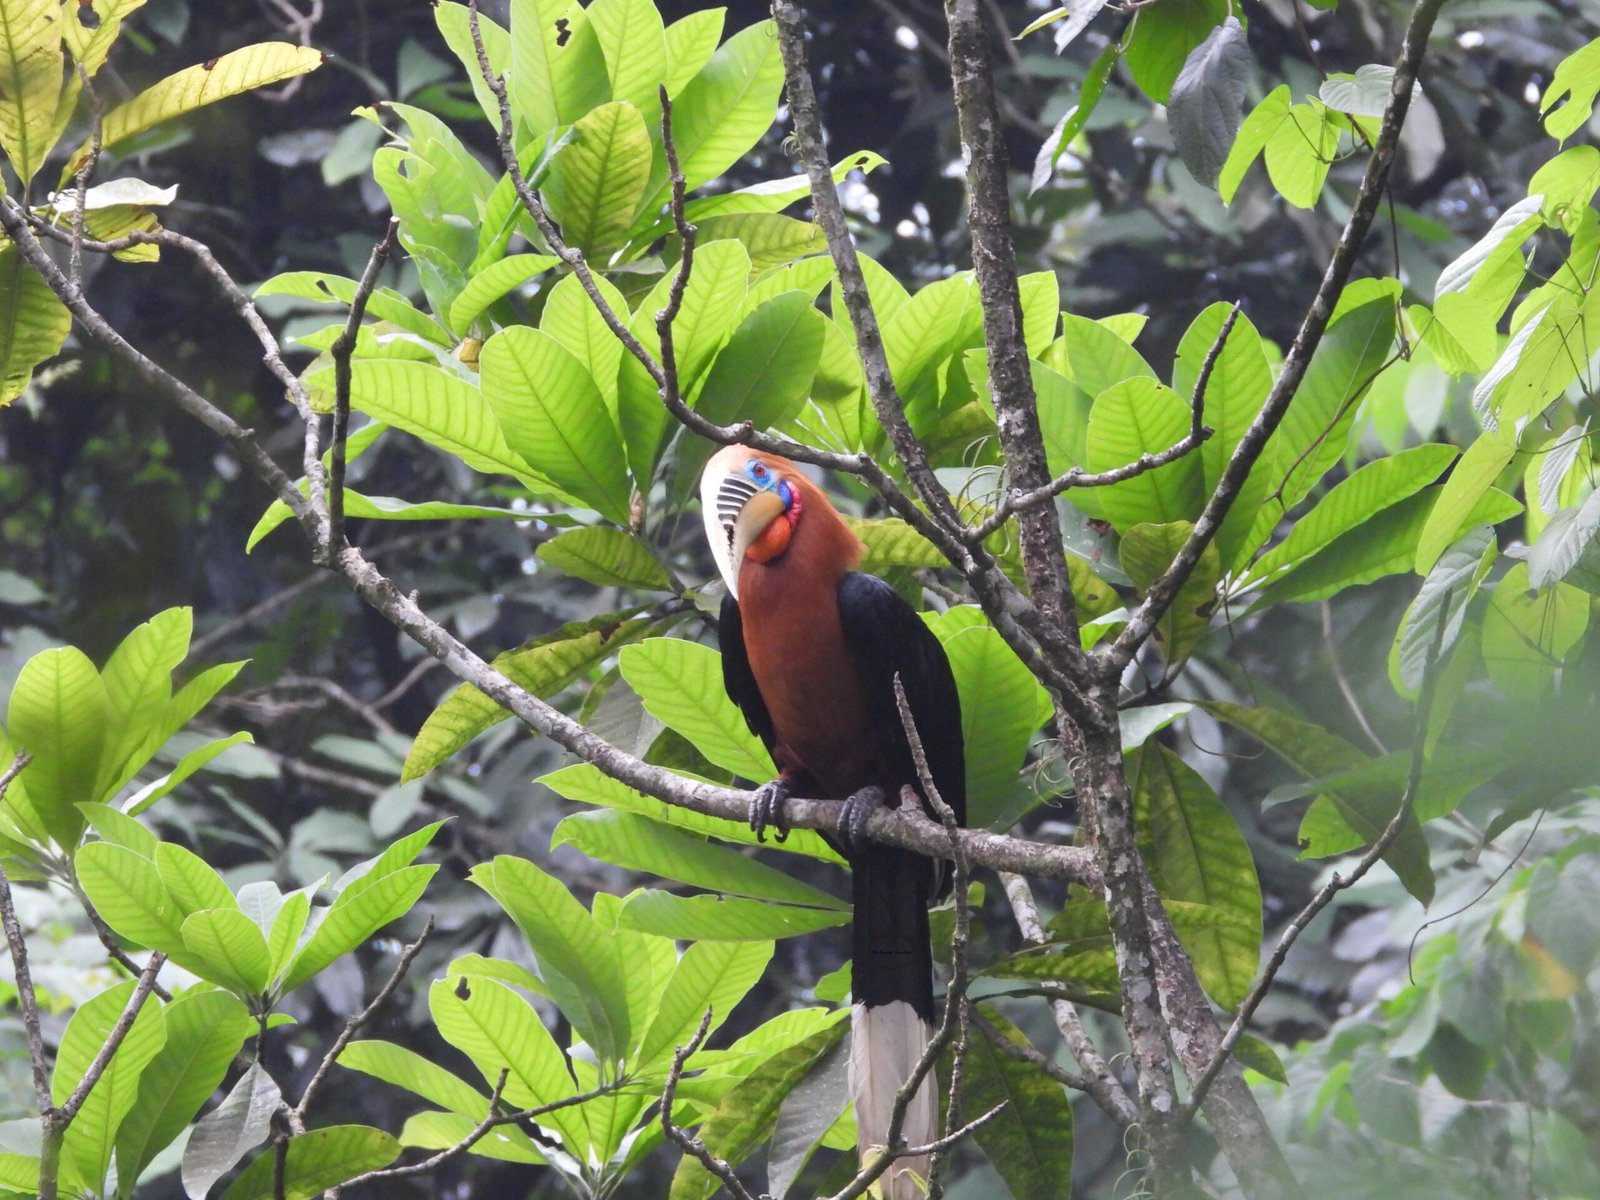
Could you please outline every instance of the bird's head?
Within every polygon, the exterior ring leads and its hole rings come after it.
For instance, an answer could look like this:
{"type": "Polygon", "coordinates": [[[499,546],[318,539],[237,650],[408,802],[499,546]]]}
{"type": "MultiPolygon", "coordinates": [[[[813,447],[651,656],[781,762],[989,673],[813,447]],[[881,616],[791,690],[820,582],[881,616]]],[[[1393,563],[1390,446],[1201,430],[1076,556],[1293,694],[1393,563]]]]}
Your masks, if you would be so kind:
{"type": "Polygon", "coordinates": [[[737,598],[739,570],[746,559],[764,563],[779,557],[787,549],[805,507],[804,484],[793,462],[741,446],[728,446],[711,457],[703,471],[700,492],[708,540],[719,569],[731,593],[737,598]]]}

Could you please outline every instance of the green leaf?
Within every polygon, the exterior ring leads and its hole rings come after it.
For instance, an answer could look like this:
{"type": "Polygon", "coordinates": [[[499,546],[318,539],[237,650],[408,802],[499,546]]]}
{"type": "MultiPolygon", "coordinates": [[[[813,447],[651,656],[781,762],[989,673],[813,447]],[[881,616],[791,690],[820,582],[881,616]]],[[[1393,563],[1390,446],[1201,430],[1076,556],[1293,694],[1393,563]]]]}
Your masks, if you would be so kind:
{"type": "Polygon", "coordinates": [[[1018,815],[1008,809],[1029,744],[1051,710],[1048,694],[975,606],[955,606],[925,621],[942,642],[963,701],[961,706],[966,762],[968,818],[972,827],[991,827],[1001,819],[1008,826],[1018,815]]]}
{"type": "Polygon", "coordinates": [[[1219,194],[1225,205],[1231,203],[1246,172],[1288,118],[1291,101],[1290,88],[1285,84],[1274,89],[1247,115],[1238,130],[1227,158],[1219,172],[1218,181],[1219,194]]]}
{"type": "Polygon", "coordinates": [[[1346,533],[1364,526],[1375,515],[1412,496],[1436,480],[1460,453],[1455,447],[1439,443],[1414,447],[1364,465],[1332,488],[1308,513],[1296,522],[1288,537],[1255,562],[1249,571],[1252,578],[1270,580],[1275,574],[1299,564],[1346,533]]]}
{"type": "MultiPolygon", "coordinates": [[[[723,1097],[721,1102],[698,1133],[712,1153],[733,1165],[743,1162],[770,1137],[783,1099],[807,1076],[844,1034],[843,1024],[835,1024],[772,1056],[753,1070],[723,1097]]],[[[684,1155],[673,1177],[668,1200],[707,1200],[717,1189],[720,1182],[692,1157],[684,1155]]]]}
{"type": "Polygon", "coordinates": [[[1314,354],[1282,423],[1268,445],[1284,475],[1265,511],[1277,514],[1296,505],[1332,465],[1343,457],[1360,399],[1388,359],[1394,335],[1394,303],[1385,297],[1362,304],[1331,324],[1314,354]]]}
{"type": "Polygon", "coordinates": [[[1203,778],[1172,751],[1156,743],[1147,743],[1130,757],[1130,784],[1134,793],[1134,816],[1141,847],[1159,894],[1166,900],[1184,902],[1216,911],[1215,929],[1179,933],[1209,996],[1225,1009],[1232,1010],[1247,996],[1260,963],[1262,922],[1261,893],[1248,844],[1231,814],[1203,778]]]}
{"type": "Polygon", "coordinates": [[[951,357],[981,344],[981,313],[975,279],[970,272],[962,272],[923,287],[888,315],[880,317],[884,348],[896,387],[905,401],[913,429],[922,435],[930,430],[939,412],[943,389],[938,369],[951,357]]]}
{"type": "MultiPolygon", "coordinates": [[[[810,196],[809,176],[802,174],[766,181],[717,195],[703,196],[688,202],[685,215],[700,228],[702,239],[706,240],[704,222],[711,218],[736,214],[775,213],[795,202],[810,196]]],[[[872,151],[859,151],[840,160],[831,170],[835,183],[840,183],[854,170],[869,174],[888,161],[872,151]]],[[[665,218],[652,228],[664,234],[670,227],[670,218],[665,218]]],[[[823,271],[824,278],[831,277],[831,271],[823,271]]],[[[787,288],[778,287],[774,293],[787,288]]]]}
{"type": "Polygon", "coordinates": [[[400,1144],[393,1136],[381,1130],[361,1125],[336,1125],[290,1137],[286,1147],[282,1192],[277,1192],[275,1180],[276,1153],[270,1150],[257,1158],[223,1194],[222,1200],[308,1200],[363,1173],[387,1167],[400,1154],[400,1144]]]}
{"type": "Polygon", "coordinates": [[[173,608],[159,614],[130,632],[107,661],[101,676],[107,699],[107,728],[96,789],[98,796],[107,796],[128,781],[146,763],[148,755],[139,755],[171,697],[171,675],[187,655],[192,632],[192,611],[186,608],[173,608]]]}
{"type": "Polygon", "coordinates": [[[710,369],[695,405],[697,413],[724,425],[749,419],[757,429],[783,424],[797,413],[808,395],[822,347],[824,318],[812,305],[811,297],[802,291],[788,291],[764,302],[742,321],[710,369]]]}
{"type": "Polygon", "coordinates": [[[536,557],[566,574],[598,585],[655,590],[671,590],[671,582],[666,571],[643,540],[636,535],[610,526],[588,526],[566,531],[537,548],[536,557]]]}
{"type": "Polygon", "coordinates": [[[772,956],[772,942],[707,942],[692,943],[678,960],[661,994],[657,1011],[643,1037],[635,1061],[647,1066],[670,1056],[675,1048],[688,1043],[707,1007],[713,1012],[708,1034],[719,1028],[742,998],[758,982],[772,956]]]}
{"type": "Polygon", "coordinates": [[[406,1089],[434,1104],[474,1119],[480,1119],[488,1111],[488,1096],[448,1070],[406,1047],[382,1040],[365,1040],[349,1043],[336,1061],[342,1066],[406,1089]]]}
{"type": "Polygon", "coordinates": [[[739,852],[707,842],[642,816],[618,811],[582,812],[565,818],[552,835],[551,847],[569,844],[592,857],[619,866],[719,892],[782,903],[830,909],[844,909],[845,904],[829,894],[739,852]]]}
{"type": "MultiPolygon", "coordinates": [[[[747,823],[706,815],[650,797],[606,775],[593,765],[584,763],[560,769],[536,780],[569,800],[647,817],[653,821],[700,836],[750,846],[760,844],[747,823]]],[[[764,847],[775,851],[800,854],[839,864],[845,860],[814,831],[796,829],[783,842],[767,841],[764,847]]]]}
{"type": "Polygon", "coordinates": [[[53,0],[15,0],[0,7],[0,146],[25,189],[49,152],[62,85],[62,8],[53,0]]]}
{"type": "Polygon", "coordinates": [[[115,1147],[120,1197],[132,1196],[135,1183],[154,1157],[188,1127],[202,1105],[220,1085],[234,1057],[257,1026],[238,998],[220,991],[191,991],[174,999],[163,1008],[167,1034],[165,1044],[139,1077],[137,1099],[119,1128],[115,1147]]]}
{"type": "MultiPolygon", "coordinates": [[[[639,108],[634,103],[621,101],[599,106],[572,126],[576,140],[554,163],[546,192],[551,213],[560,225],[566,242],[583,250],[592,262],[603,263],[627,240],[627,233],[649,180],[653,157],[650,137],[639,108]]],[[[644,6],[654,13],[653,5],[644,0],[644,6]]]]}
{"type": "Polygon", "coordinates": [[[623,649],[618,660],[623,677],[640,697],[647,711],[694,744],[712,763],[746,779],[763,781],[776,777],[776,769],[760,740],[748,728],[740,711],[728,697],[722,682],[721,655],[707,647],[676,638],[651,638],[623,649]]]}
{"type": "Polygon", "coordinates": [[[611,519],[626,525],[629,514],[629,484],[620,435],[592,378],[573,354],[547,333],[517,325],[495,334],[483,347],[480,360],[483,395],[499,421],[510,447],[561,487],[611,519]]]}
{"type": "MultiPolygon", "coordinates": [[[[698,218],[696,227],[707,242],[720,239],[736,239],[744,245],[751,258],[753,271],[761,272],[808,257],[827,254],[826,236],[816,223],[774,213],[759,212],[729,212],[698,218]]],[[[732,198],[724,200],[725,206],[733,203],[732,198]]]]}
{"type": "Polygon", "coordinates": [[[1542,197],[1530,196],[1506,208],[1482,238],[1441,271],[1435,289],[1435,299],[1452,292],[1473,290],[1474,282],[1494,276],[1499,265],[1511,259],[1520,259],[1520,247],[1544,222],[1541,213],[1542,197]]]}
{"type": "Polygon", "coordinates": [[[1127,40],[1125,55],[1133,79],[1148,97],[1159,103],[1166,103],[1186,60],[1226,18],[1231,10],[1226,0],[1167,0],[1162,4],[1139,10],[1127,40]]]}
{"type": "Polygon", "coordinates": [[[1400,687],[1414,694],[1420,687],[1436,645],[1441,664],[1458,637],[1467,608],[1499,552],[1490,527],[1485,525],[1473,528],[1441,556],[1428,575],[1411,606],[1406,611],[1397,634],[1397,656],[1400,687]]]}
{"type": "MultiPolygon", "coordinates": [[[[773,25],[766,20],[741,30],[718,48],[704,68],[684,88],[673,105],[673,134],[686,187],[691,191],[722,174],[754,146],[774,120],[783,80],[783,69],[773,25]]],[[[655,161],[648,197],[638,211],[652,216],[666,203],[670,191],[663,156],[655,161]]]]}
{"type": "Polygon", "coordinates": [[[622,958],[616,942],[601,937],[596,921],[560,882],[526,860],[503,855],[470,871],[469,879],[495,898],[522,930],[538,962],[539,972],[557,1005],[598,1054],[610,1061],[620,1061],[630,1044],[630,1022],[622,958]]]}
{"type": "Polygon", "coordinates": [[[1168,125],[1180,156],[1194,178],[1206,187],[1213,187],[1232,146],[1243,117],[1242,105],[1250,76],[1251,58],[1242,24],[1231,14],[1188,55],[1171,89],[1168,105],[1168,125]]]}
{"type": "Polygon", "coordinates": [[[1581,506],[1563,509],[1556,513],[1531,547],[1527,563],[1532,587],[1543,588],[1563,579],[1569,574],[1600,535],[1600,491],[1590,493],[1581,506]]]}
{"type": "Polygon", "coordinates": [[[1328,107],[1353,116],[1379,118],[1383,116],[1393,92],[1394,67],[1380,64],[1365,64],[1357,68],[1354,74],[1336,73],[1324,81],[1319,90],[1319,97],[1328,107]]]}
{"type": "Polygon", "coordinates": [[[610,82],[610,94],[613,100],[631,102],[652,125],[660,120],[658,88],[667,82],[672,69],[662,19],[652,0],[594,0],[585,11],[601,48],[610,82]]]}
{"type": "MultiPolygon", "coordinates": [[[[654,626],[650,619],[637,616],[638,608],[579,622],[571,622],[518,648],[497,656],[490,665],[541,699],[551,697],[628,642],[654,626]]],[[[401,777],[402,781],[417,779],[455,754],[485,730],[511,717],[506,709],[472,685],[463,684],[450,692],[423,724],[408,753],[401,777]]]]}
{"type": "MultiPolygon", "coordinates": [[[[977,1115],[1005,1102],[1006,1110],[978,1130],[973,1136],[1015,1200],[1053,1200],[1061,1195],[1062,1181],[1071,1178],[1074,1146],[1072,1109],[1061,1086],[1043,1073],[1002,1053],[985,1037],[975,1037],[969,1042],[964,1110],[977,1115]]],[[[1026,1036],[992,1005],[979,1005],[980,1013],[1007,1041],[1019,1046],[1028,1046],[1026,1036]]]]}
{"type": "Polygon", "coordinates": [[[23,260],[15,245],[8,242],[0,250],[0,408],[9,404],[29,386],[35,368],[58,353],[71,327],[70,313],[39,274],[23,260]]]}
{"type": "MultiPolygon", "coordinates": [[[[469,1057],[491,1086],[508,1070],[504,1094],[507,1101],[521,1108],[552,1103],[571,1096],[576,1090],[562,1053],[530,1004],[507,986],[495,980],[464,976],[436,981],[429,990],[429,1008],[441,1036],[469,1057]]],[[[539,1123],[559,1133],[569,1154],[582,1154],[588,1141],[581,1113],[558,1109],[538,1119],[539,1123]]]]}
{"type": "MultiPolygon", "coordinates": [[[[1336,537],[1328,546],[1311,554],[1298,565],[1288,568],[1258,597],[1255,608],[1284,602],[1319,600],[1364,583],[1413,569],[1418,539],[1444,487],[1434,486],[1383,510],[1358,527],[1336,537]]],[[[1491,488],[1455,528],[1452,539],[1473,525],[1501,523],[1521,511],[1521,505],[1505,493],[1491,488]]]]}
{"type": "MultiPolygon", "coordinates": [[[[138,1099],[141,1074],[163,1047],[168,1035],[160,1002],[148,997],[66,1132],[60,1149],[63,1174],[81,1181],[89,1190],[100,1192],[111,1159],[118,1130],[138,1099]]],[[[51,1101],[58,1106],[66,1102],[108,1040],[136,988],[130,980],[90,999],[75,1012],[61,1038],[51,1082],[51,1101]]]]}
{"type": "MultiPolygon", "coordinates": [[[[1097,107],[1113,69],[1121,57],[1121,43],[1112,40],[1098,54],[1091,65],[1080,88],[1077,103],[1067,110],[1041,145],[1036,157],[1031,176],[1030,195],[1036,193],[1049,182],[1056,163],[1083,130],[1097,107]]],[[[1089,0],[1085,8],[1093,9],[1100,6],[1099,0],[1089,0]]]]}
{"type": "Polygon", "coordinates": [[[1467,516],[1489,491],[1516,453],[1518,436],[1512,427],[1503,426],[1479,437],[1463,454],[1443,487],[1418,540],[1416,554],[1416,569],[1420,572],[1428,572],[1445,549],[1455,541],[1467,516]]]}
{"type": "Polygon", "coordinates": [[[125,847],[106,842],[93,842],[81,848],[73,860],[78,882],[99,914],[117,934],[137,944],[150,946],[185,958],[181,933],[183,914],[163,885],[153,861],[125,847]]]}
{"type": "MultiPolygon", "coordinates": [[[[434,5],[435,21],[445,41],[463,68],[485,117],[497,128],[500,121],[498,102],[482,75],[471,34],[469,10],[466,5],[449,0],[434,5]]],[[[506,74],[510,57],[510,38],[507,30],[486,15],[479,13],[479,30],[492,71],[496,76],[506,74]]]]}
{"type": "Polygon", "coordinates": [[[264,936],[256,924],[235,907],[207,909],[192,913],[182,924],[182,938],[191,956],[204,967],[203,976],[245,998],[258,997],[265,993],[271,974],[271,956],[264,936]]]}
{"type": "MultiPolygon", "coordinates": [[[[247,46],[173,74],[106,114],[101,125],[102,146],[109,148],[149,128],[216,101],[313,71],[326,60],[321,51],[284,42],[263,42],[247,46]]],[[[77,173],[91,148],[87,140],[74,154],[61,174],[63,182],[77,173]]]]}
{"type": "Polygon", "coordinates": [[[428,363],[390,360],[356,360],[351,366],[351,401],[354,408],[409,433],[438,448],[457,457],[473,469],[488,474],[504,474],[523,481],[537,491],[553,489],[553,483],[533,470],[508,444],[495,413],[482,391],[463,379],[428,363]]]}
{"type": "Polygon", "coordinates": [[[305,890],[299,890],[286,897],[266,933],[270,959],[269,979],[275,981],[281,978],[291,963],[310,915],[311,899],[305,890]]]}
{"type": "Polygon", "coordinates": [[[153,859],[160,840],[142,824],[114,807],[101,804],[83,804],[81,808],[84,816],[95,833],[103,840],[128,849],[141,856],[153,859]]]}
{"type": "MultiPolygon", "coordinates": [[[[1199,449],[1204,491],[1209,495],[1218,486],[1228,461],[1271,390],[1273,375],[1260,336],[1247,317],[1241,312],[1215,361],[1203,400],[1203,423],[1214,431],[1199,449]]],[[[1258,544],[1253,535],[1257,511],[1269,488],[1270,458],[1253,469],[1215,539],[1224,569],[1232,571],[1258,544]]],[[[1220,301],[1208,307],[1192,323],[1181,340],[1173,372],[1173,389],[1191,402],[1204,363],[1232,308],[1220,301]]]]}
{"type": "MultiPolygon", "coordinates": [[[[582,363],[605,399],[608,409],[615,415],[617,402],[617,379],[624,348],[584,290],[576,275],[566,275],[550,290],[540,317],[540,328],[560,342],[582,363]]],[[[626,299],[604,276],[593,276],[593,282],[612,313],[626,326],[630,312],[626,299]]]]}
{"type": "Polygon", "coordinates": [[[1096,398],[1116,384],[1138,377],[1155,378],[1155,373],[1132,345],[1103,323],[1065,313],[1062,320],[1063,334],[1046,353],[1048,363],[1091,396],[1096,398]]]}
{"type": "MultiPolygon", "coordinates": [[[[1168,664],[1182,662],[1209,630],[1211,614],[1217,599],[1216,589],[1222,573],[1217,547],[1213,541],[1202,553],[1193,571],[1158,624],[1157,630],[1168,664]]],[[[1162,525],[1142,524],[1133,526],[1126,531],[1119,548],[1123,568],[1143,595],[1169,567],[1193,531],[1193,525],[1186,520],[1162,525]]]]}
{"type": "Polygon", "coordinates": [[[1600,188],[1600,148],[1590,145],[1577,145],[1567,149],[1538,169],[1528,183],[1528,196],[1542,196],[1541,214],[1552,227],[1560,228],[1570,235],[1576,234],[1582,224],[1583,214],[1600,188]]]}
{"type": "Polygon", "coordinates": [[[195,854],[176,844],[164,843],[157,846],[153,856],[161,882],[176,906],[181,918],[198,911],[211,908],[225,908],[237,910],[238,906],[232,893],[218,873],[195,854]]]}
{"type": "MultiPolygon", "coordinates": [[[[294,296],[323,304],[337,304],[348,309],[355,301],[355,293],[360,283],[346,275],[334,275],[324,270],[287,270],[281,275],[275,275],[253,291],[257,296],[294,296]]],[[[375,288],[366,301],[366,316],[386,322],[437,346],[450,347],[457,343],[450,331],[392,288],[375,288]]]]}
{"type": "Polygon", "coordinates": [[[280,990],[286,992],[311,978],[335,960],[359,946],[381,928],[408,912],[420,897],[438,867],[429,865],[407,867],[379,877],[366,889],[342,893],[323,914],[321,921],[296,955],[280,990]]]}
{"type": "Polygon", "coordinates": [[[20,775],[29,800],[57,842],[68,851],[75,846],[85,823],[76,803],[99,799],[94,790],[103,746],[108,702],[101,678],[88,658],[74,647],[63,647],[42,651],[26,661],[18,675],[10,697],[7,720],[10,737],[29,752],[33,760],[20,775]]]}
{"type": "Polygon", "coordinates": [[[560,260],[551,255],[527,253],[506,256],[473,275],[451,304],[449,318],[451,329],[466,330],[482,313],[508,293],[556,266],[560,260]]]}
{"type": "Polygon", "coordinates": [[[1590,616],[1590,595],[1578,588],[1562,582],[1537,592],[1530,587],[1526,562],[1515,563],[1497,585],[1484,618],[1481,644],[1484,666],[1491,680],[1512,700],[1531,702],[1549,693],[1554,687],[1555,673],[1586,632],[1590,616]]]}
{"type": "Polygon", "coordinates": [[[1495,331],[1496,315],[1481,298],[1464,292],[1448,292],[1440,295],[1432,312],[1418,305],[1409,306],[1406,313],[1417,330],[1418,342],[1427,346],[1443,369],[1455,375],[1484,371],[1493,363],[1498,346],[1498,338],[1495,331]]]}
{"type": "MultiPolygon", "coordinates": [[[[1305,778],[1312,779],[1364,766],[1371,761],[1353,746],[1318,726],[1269,708],[1253,708],[1213,700],[1202,706],[1216,718],[1253,735],[1305,778]]],[[[1332,792],[1316,800],[1301,827],[1302,841],[1311,840],[1316,820],[1330,818],[1353,836],[1353,840],[1319,845],[1314,841],[1305,854],[1339,853],[1376,840],[1393,815],[1399,795],[1392,791],[1381,797],[1363,795],[1350,801],[1332,792]]],[[[1414,814],[1402,823],[1399,834],[1384,855],[1384,861],[1392,868],[1408,891],[1426,905],[1432,900],[1434,878],[1427,844],[1414,814]]]]}
{"type": "Polygon", "coordinates": [[[1291,105],[1265,144],[1264,153],[1267,170],[1273,184],[1286,201],[1297,207],[1308,209],[1315,207],[1338,147],[1341,119],[1318,100],[1311,103],[1291,105]]]}
{"type": "MultiPolygon", "coordinates": [[[[436,1151],[449,1149],[468,1140],[478,1123],[475,1119],[456,1113],[425,1111],[408,1117],[398,1138],[403,1146],[436,1151]]],[[[466,1152],[491,1159],[541,1166],[549,1162],[528,1135],[519,1129],[502,1125],[491,1135],[474,1142],[466,1152]]]]}
{"type": "Polygon", "coordinates": [[[1541,111],[1547,134],[1562,141],[1585,126],[1592,112],[1596,95],[1600,92],[1600,39],[1596,39],[1569,55],[1559,64],[1541,100],[1541,111]]]}
{"type": "MultiPolygon", "coordinates": [[[[1172,390],[1149,378],[1141,376],[1118,382],[1098,396],[1091,411],[1086,452],[1086,468],[1096,472],[1123,466],[1146,454],[1165,450],[1188,434],[1191,421],[1189,406],[1172,390]]],[[[1171,463],[1100,490],[1105,513],[1121,531],[1138,524],[1193,520],[1199,513],[1204,500],[1202,471],[1198,456],[1187,455],[1171,463]]]]}
{"type": "Polygon", "coordinates": [[[708,895],[686,897],[644,888],[629,895],[621,911],[620,920],[625,927],[660,936],[695,941],[769,941],[845,924],[849,919],[848,912],[811,908],[800,908],[756,900],[708,895]]]}
{"type": "Polygon", "coordinates": [[[250,1064],[218,1106],[208,1113],[195,1125],[184,1151],[181,1176],[185,1191],[191,1196],[206,1196],[215,1182],[232,1169],[249,1150],[260,1143],[270,1133],[272,1118],[282,1101],[280,1088],[258,1060],[250,1064]]]}
{"type": "Polygon", "coordinates": [[[711,57],[720,41],[726,13],[726,9],[716,8],[694,12],[665,27],[668,71],[667,85],[669,98],[675,100],[684,87],[697,76],[711,57]]]}

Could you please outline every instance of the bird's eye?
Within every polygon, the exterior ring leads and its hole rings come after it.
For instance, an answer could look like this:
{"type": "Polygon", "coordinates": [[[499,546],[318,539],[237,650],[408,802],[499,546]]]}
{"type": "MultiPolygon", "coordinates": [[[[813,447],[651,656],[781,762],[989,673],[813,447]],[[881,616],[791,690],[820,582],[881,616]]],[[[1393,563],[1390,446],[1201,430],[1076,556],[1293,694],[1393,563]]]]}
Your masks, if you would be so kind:
{"type": "Polygon", "coordinates": [[[768,474],[767,468],[763,465],[759,463],[753,463],[751,469],[751,473],[754,478],[760,480],[765,479],[768,474]]]}

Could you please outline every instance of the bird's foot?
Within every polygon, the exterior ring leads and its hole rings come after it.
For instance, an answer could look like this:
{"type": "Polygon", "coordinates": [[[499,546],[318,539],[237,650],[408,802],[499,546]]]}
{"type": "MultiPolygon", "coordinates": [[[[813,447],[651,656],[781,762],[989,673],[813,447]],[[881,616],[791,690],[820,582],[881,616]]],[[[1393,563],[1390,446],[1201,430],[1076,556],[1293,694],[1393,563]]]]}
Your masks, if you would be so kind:
{"type": "Polygon", "coordinates": [[[880,809],[886,807],[886,794],[880,786],[870,785],[857,791],[844,801],[839,824],[838,835],[848,858],[852,858],[869,843],[866,834],[868,823],[873,814],[880,809]]]}
{"type": "Polygon", "coordinates": [[[770,781],[755,790],[749,808],[749,824],[759,843],[764,843],[765,830],[769,825],[775,830],[775,839],[779,844],[785,841],[790,831],[784,809],[785,804],[791,794],[788,786],[781,778],[770,781]]]}

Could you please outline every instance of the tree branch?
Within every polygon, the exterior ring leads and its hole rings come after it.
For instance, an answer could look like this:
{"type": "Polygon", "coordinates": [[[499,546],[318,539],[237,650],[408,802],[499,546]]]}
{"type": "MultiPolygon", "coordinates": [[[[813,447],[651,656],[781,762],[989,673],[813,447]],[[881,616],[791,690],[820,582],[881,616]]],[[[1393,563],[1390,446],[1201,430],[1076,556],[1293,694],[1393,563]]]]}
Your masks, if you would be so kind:
{"type": "Polygon", "coordinates": [[[677,1090],[687,1059],[696,1052],[707,1036],[713,1012],[708,1006],[695,1033],[687,1044],[676,1048],[664,1085],[660,1103],[659,1118],[665,1136],[686,1154],[696,1159],[707,1171],[716,1176],[737,1200],[755,1200],[726,1161],[713,1154],[701,1139],[678,1126],[671,1117],[677,1090]]]}
{"type": "MultiPolygon", "coordinates": [[[[9,878],[0,867],[0,918],[14,965],[15,980],[29,1054],[36,1099],[41,1114],[51,1108],[51,1096],[49,1071],[44,1059],[44,1044],[36,992],[32,981],[27,947],[17,915],[9,878]]],[[[19,750],[15,757],[0,776],[0,800],[4,797],[11,784],[32,761],[27,750],[19,750]]]]}

